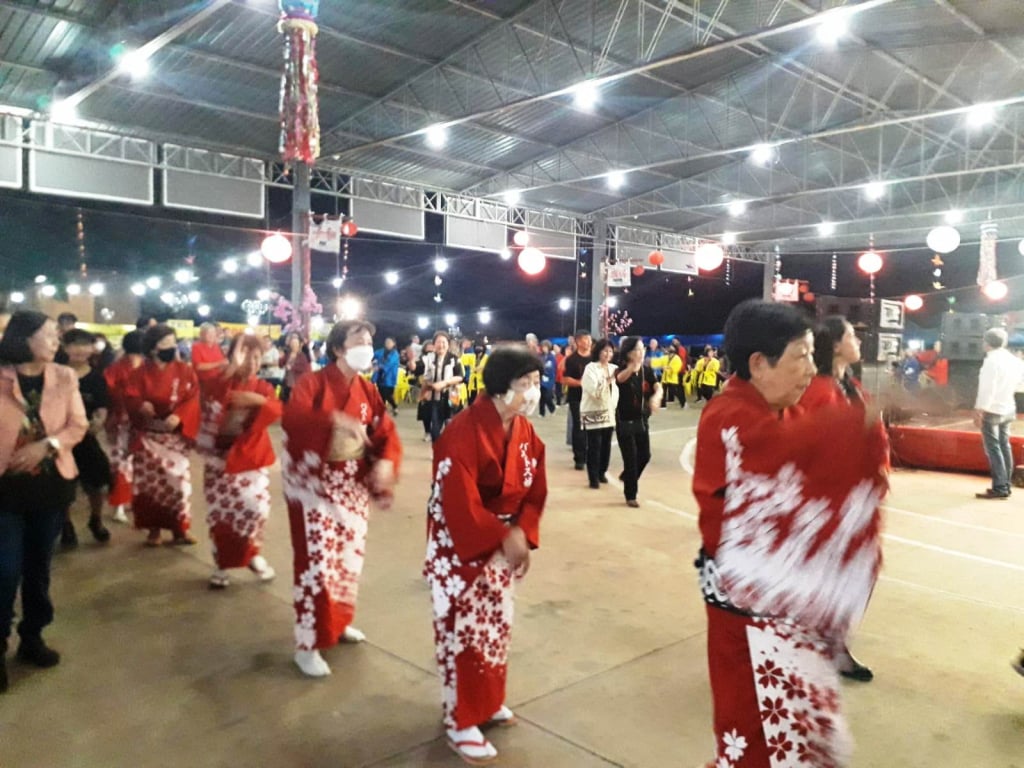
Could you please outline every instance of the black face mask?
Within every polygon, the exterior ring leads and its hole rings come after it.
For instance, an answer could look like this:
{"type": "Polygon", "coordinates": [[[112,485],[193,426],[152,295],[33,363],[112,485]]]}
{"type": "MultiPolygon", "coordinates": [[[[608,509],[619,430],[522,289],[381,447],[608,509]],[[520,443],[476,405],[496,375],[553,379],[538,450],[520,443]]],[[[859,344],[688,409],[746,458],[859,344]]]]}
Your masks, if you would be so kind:
{"type": "Polygon", "coordinates": [[[157,357],[161,362],[169,363],[175,360],[177,351],[174,347],[157,351],[157,357]]]}

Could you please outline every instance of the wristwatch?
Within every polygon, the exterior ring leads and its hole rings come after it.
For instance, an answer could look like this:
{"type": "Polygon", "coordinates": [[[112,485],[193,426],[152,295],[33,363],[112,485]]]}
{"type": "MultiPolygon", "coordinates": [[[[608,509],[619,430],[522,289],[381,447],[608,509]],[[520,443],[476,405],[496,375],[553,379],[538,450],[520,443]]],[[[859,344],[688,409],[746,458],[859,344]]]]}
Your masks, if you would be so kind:
{"type": "Polygon", "coordinates": [[[53,456],[57,455],[60,451],[61,445],[59,439],[51,436],[46,438],[50,455],[53,456]]]}

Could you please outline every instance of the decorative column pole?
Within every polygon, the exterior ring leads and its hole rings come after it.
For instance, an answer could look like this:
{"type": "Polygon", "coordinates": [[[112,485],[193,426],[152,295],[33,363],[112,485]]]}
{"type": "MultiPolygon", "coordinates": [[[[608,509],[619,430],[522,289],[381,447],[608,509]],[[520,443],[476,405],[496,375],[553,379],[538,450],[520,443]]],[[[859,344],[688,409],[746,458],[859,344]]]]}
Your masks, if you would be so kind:
{"type": "Polygon", "coordinates": [[[311,293],[309,231],[310,209],[310,171],[320,153],[320,130],[318,112],[318,72],[315,43],[318,30],[316,21],[320,0],[279,0],[282,16],[277,28],[284,38],[284,69],[281,86],[280,111],[281,132],[279,149],[284,163],[293,167],[292,231],[293,250],[291,302],[297,317],[292,320],[300,325],[303,333],[308,333],[310,317],[305,309],[307,295],[311,293]]]}

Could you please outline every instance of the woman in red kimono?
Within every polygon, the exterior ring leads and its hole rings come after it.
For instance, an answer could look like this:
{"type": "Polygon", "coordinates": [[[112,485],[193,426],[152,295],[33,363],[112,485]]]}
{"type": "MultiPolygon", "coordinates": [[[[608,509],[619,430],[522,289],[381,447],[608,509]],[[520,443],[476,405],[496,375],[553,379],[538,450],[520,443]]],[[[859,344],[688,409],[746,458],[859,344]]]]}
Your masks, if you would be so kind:
{"type": "Polygon", "coordinates": [[[725,350],[735,372],[725,389],[704,408],[698,428],[693,490],[699,506],[702,547],[697,564],[708,617],[708,651],[717,753],[713,768],[767,768],[794,765],[831,768],[847,765],[853,746],[840,707],[835,652],[864,611],[881,565],[879,504],[886,491],[885,452],[876,410],[859,404],[829,405],[807,414],[797,404],[814,376],[813,337],[799,309],[752,299],[733,309],[725,325],[725,350]]]}
{"type": "MultiPolygon", "coordinates": [[[[824,407],[835,406],[863,405],[868,399],[859,382],[852,374],[850,368],[861,360],[860,341],[850,323],[843,316],[828,316],[815,332],[814,341],[814,359],[817,373],[799,403],[806,413],[812,413],[824,407]]],[[[862,682],[870,682],[873,678],[873,670],[857,661],[844,642],[837,652],[837,662],[840,674],[846,678],[862,682]]],[[[880,439],[887,444],[887,438],[882,425],[879,421],[876,426],[880,433],[880,439]]]]}
{"type": "Polygon", "coordinates": [[[428,543],[424,573],[432,594],[437,664],[442,678],[444,724],[449,745],[465,762],[476,765],[493,762],[498,752],[482,735],[481,724],[512,725],[515,716],[504,703],[508,651],[512,620],[515,581],[528,572],[531,549],[539,546],[539,523],[546,497],[545,448],[526,416],[535,410],[540,399],[541,361],[525,348],[505,347],[494,350],[483,373],[485,390],[466,411],[454,418],[434,446],[434,486],[428,505],[428,543]]]}
{"type": "Polygon", "coordinates": [[[362,642],[366,635],[351,626],[364,558],[370,498],[385,510],[390,506],[402,449],[396,428],[376,388],[359,374],[372,366],[374,326],[367,321],[343,321],[333,326],[326,343],[329,362],[323,369],[299,379],[285,407],[282,421],[286,447],[282,477],[289,515],[294,561],[295,661],[304,674],[318,678],[331,673],[319,650],[342,642],[362,642]]]}
{"type": "Polygon", "coordinates": [[[134,460],[134,473],[132,507],[136,528],[149,530],[146,546],[159,546],[162,528],[171,530],[174,545],[191,545],[196,541],[188,532],[191,521],[191,478],[188,452],[198,433],[200,422],[199,383],[192,367],[178,359],[177,340],[173,328],[160,324],[146,329],[143,341],[144,364],[133,372],[126,389],[125,406],[133,426],[132,448],[134,460]]]}
{"type": "Polygon", "coordinates": [[[204,491],[207,508],[207,521],[213,546],[215,569],[209,580],[210,588],[223,589],[231,583],[226,569],[247,567],[263,581],[274,579],[275,571],[260,553],[265,527],[270,512],[269,467],[276,461],[267,428],[281,417],[282,407],[271,385],[257,377],[263,352],[261,342],[253,336],[239,335],[232,342],[227,365],[216,379],[207,379],[204,388],[204,420],[197,444],[204,454],[204,491]]]}
{"type": "Polygon", "coordinates": [[[109,453],[112,475],[112,481],[107,503],[116,508],[112,519],[121,523],[129,523],[124,507],[131,504],[132,496],[133,462],[130,447],[131,425],[125,405],[125,397],[129,380],[133,372],[143,364],[143,332],[136,330],[125,335],[122,341],[123,355],[104,370],[103,374],[108,388],[109,407],[105,427],[110,449],[109,453]]]}

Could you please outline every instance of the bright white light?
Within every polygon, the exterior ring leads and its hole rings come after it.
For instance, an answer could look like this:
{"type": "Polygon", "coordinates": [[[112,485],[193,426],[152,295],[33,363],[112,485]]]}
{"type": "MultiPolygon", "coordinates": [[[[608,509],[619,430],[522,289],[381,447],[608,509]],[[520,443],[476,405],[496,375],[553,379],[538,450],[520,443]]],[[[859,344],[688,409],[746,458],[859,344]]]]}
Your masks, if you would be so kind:
{"type": "Polygon", "coordinates": [[[105,291],[105,284],[96,282],[89,285],[88,289],[90,294],[97,297],[103,295],[105,291]]]}
{"type": "Polygon", "coordinates": [[[433,297],[434,302],[436,303],[440,303],[444,300],[443,299],[440,293],[436,293],[433,297]]]}
{"type": "Polygon", "coordinates": [[[10,300],[12,303],[19,304],[25,301],[25,294],[19,291],[15,291],[10,294],[10,300]]]}
{"type": "Polygon", "coordinates": [[[609,296],[606,302],[607,306],[613,309],[618,306],[618,296],[609,296]]]}
{"type": "Polygon", "coordinates": [[[558,306],[560,311],[565,312],[569,311],[572,307],[572,300],[567,297],[563,297],[558,300],[558,306]]]}
{"type": "Polygon", "coordinates": [[[139,297],[143,296],[146,292],[146,288],[145,284],[141,283],[133,283],[130,288],[132,294],[139,297]]]}
{"type": "Polygon", "coordinates": [[[246,264],[250,267],[260,267],[263,262],[263,257],[261,252],[257,251],[253,251],[246,255],[246,264]]]}
{"type": "Polygon", "coordinates": [[[996,111],[994,107],[988,104],[978,104],[970,108],[967,113],[967,123],[970,128],[975,129],[981,128],[994,122],[996,118],[996,111]]]}
{"type": "Polygon", "coordinates": [[[260,319],[258,315],[249,315],[247,318],[248,325],[254,328],[258,326],[260,319]]]}
{"type": "Polygon", "coordinates": [[[726,246],[732,246],[736,244],[737,240],[737,234],[728,231],[723,233],[721,240],[722,244],[726,246]]]}
{"type": "Polygon", "coordinates": [[[953,252],[959,246],[961,239],[959,232],[953,227],[944,225],[933,228],[928,234],[926,238],[926,243],[928,248],[940,254],[947,254],[953,252]]]}
{"type": "Polygon", "coordinates": [[[322,315],[316,315],[310,318],[310,329],[314,332],[318,332],[322,331],[325,325],[325,321],[322,315]]]}
{"type": "Polygon", "coordinates": [[[743,200],[734,200],[728,204],[728,211],[731,216],[736,217],[742,216],[747,210],[747,202],[743,200]]]}
{"type": "Polygon", "coordinates": [[[513,189],[504,191],[503,198],[506,204],[510,206],[515,206],[521,201],[521,194],[519,190],[513,189]]]}
{"type": "Polygon", "coordinates": [[[829,45],[835,45],[841,37],[848,33],[849,25],[849,16],[848,12],[839,10],[823,14],[817,30],[817,36],[820,42],[829,45]]]}
{"type": "Polygon", "coordinates": [[[269,301],[271,297],[271,291],[266,288],[262,288],[257,291],[257,298],[261,301],[269,301]]]}
{"type": "Polygon", "coordinates": [[[200,305],[197,309],[197,314],[202,317],[207,317],[210,315],[211,309],[209,305],[200,305]]]}
{"type": "Polygon", "coordinates": [[[750,160],[755,164],[761,166],[766,166],[774,161],[776,154],[776,149],[774,145],[768,144],[759,144],[754,147],[750,155],[750,160]]]}
{"type": "Polygon", "coordinates": [[[42,286],[40,290],[41,294],[46,297],[52,297],[56,295],[57,290],[55,286],[51,284],[47,284],[42,286]]]}
{"type": "Polygon", "coordinates": [[[607,174],[606,178],[608,187],[613,190],[617,190],[623,187],[626,182],[626,176],[624,172],[620,171],[614,171],[607,174]]]}
{"type": "Polygon", "coordinates": [[[874,201],[880,200],[886,193],[886,183],[876,181],[865,185],[863,189],[865,197],[869,200],[874,201]]]}
{"type": "Polygon", "coordinates": [[[194,303],[198,303],[201,299],[201,294],[197,291],[190,291],[187,296],[189,302],[194,303]]]}
{"type": "Polygon", "coordinates": [[[133,80],[138,80],[143,79],[150,73],[150,63],[148,57],[140,51],[132,51],[121,56],[118,62],[118,70],[123,73],[130,75],[133,80]]]}
{"type": "Polygon", "coordinates": [[[592,111],[600,99],[600,92],[596,84],[591,81],[584,81],[579,84],[573,89],[574,103],[577,108],[586,111],[592,111]]]}
{"type": "Polygon", "coordinates": [[[1005,299],[1008,293],[1008,287],[1005,282],[999,281],[991,281],[983,286],[981,290],[984,295],[991,300],[998,301],[1005,299]]]}
{"type": "Polygon", "coordinates": [[[66,291],[69,296],[77,296],[81,294],[81,286],[76,283],[69,283],[66,287],[66,291]]]}
{"type": "Polygon", "coordinates": [[[964,218],[964,214],[962,210],[953,209],[945,212],[944,219],[945,223],[951,225],[956,225],[962,222],[964,218]]]}
{"type": "Polygon", "coordinates": [[[146,279],[145,284],[149,289],[154,290],[158,290],[161,286],[162,283],[160,277],[150,277],[146,279]]]}
{"type": "Polygon", "coordinates": [[[163,292],[160,297],[161,301],[169,305],[174,305],[176,296],[170,292],[163,292]]]}
{"type": "Polygon", "coordinates": [[[398,284],[399,280],[399,274],[395,271],[387,271],[384,276],[386,283],[393,286],[398,284]]]}
{"type": "Polygon", "coordinates": [[[448,327],[452,327],[457,325],[458,321],[457,315],[453,313],[446,313],[443,318],[445,323],[448,327]]]}
{"type": "Polygon", "coordinates": [[[478,319],[480,323],[485,325],[490,323],[492,318],[492,313],[488,310],[481,310],[478,314],[478,319]]]}
{"type": "Polygon", "coordinates": [[[34,280],[35,284],[39,285],[47,282],[47,276],[40,274],[35,277],[34,280]]]}
{"type": "Polygon", "coordinates": [[[55,122],[63,123],[77,121],[77,110],[76,105],[66,100],[59,100],[53,102],[50,107],[50,118],[55,122]]]}
{"type": "Polygon", "coordinates": [[[506,261],[512,259],[512,251],[508,248],[504,248],[498,253],[501,259],[506,261]]]}
{"type": "Polygon", "coordinates": [[[222,268],[225,273],[229,274],[233,274],[237,273],[239,266],[238,262],[235,258],[230,258],[224,260],[222,264],[222,268]]]}
{"type": "Polygon", "coordinates": [[[448,132],[446,127],[440,124],[436,124],[429,127],[425,132],[425,142],[430,149],[440,150],[446,145],[448,137],[448,132]]]}
{"type": "Polygon", "coordinates": [[[336,289],[340,289],[344,281],[340,276],[335,276],[331,281],[332,286],[336,289]]]}
{"type": "Polygon", "coordinates": [[[447,260],[443,258],[437,258],[434,263],[435,271],[438,273],[442,273],[446,272],[449,267],[449,264],[447,260]]]}
{"type": "Polygon", "coordinates": [[[238,296],[236,291],[230,290],[224,293],[224,299],[226,303],[233,304],[238,301],[238,296]]]}
{"type": "Polygon", "coordinates": [[[418,329],[422,330],[426,330],[428,327],[430,322],[428,318],[424,316],[419,316],[417,319],[417,325],[418,329]]]}
{"type": "Polygon", "coordinates": [[[191,271],[187,269],[179,269],[174,274],[175,281],[181,284],[187,284],[193,280],[193,275],[191,271]]]}
{"type": "Polygon", "coordinates": [[[830,237],[835,233],[836,229],[835,223],[828,221],[822,221],[817,226],[817,230],[820,237],[830,237]]]}
{"type": "Polygon", "coordinates": [[[338,300],[337,304],[338,314],[341,320],[350,320],[357,319],[360,315],[362,311],[362,305],[359,300],[351,296],[346,296],[338,300]]]}

